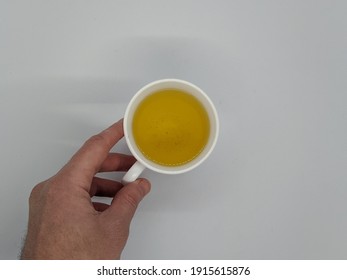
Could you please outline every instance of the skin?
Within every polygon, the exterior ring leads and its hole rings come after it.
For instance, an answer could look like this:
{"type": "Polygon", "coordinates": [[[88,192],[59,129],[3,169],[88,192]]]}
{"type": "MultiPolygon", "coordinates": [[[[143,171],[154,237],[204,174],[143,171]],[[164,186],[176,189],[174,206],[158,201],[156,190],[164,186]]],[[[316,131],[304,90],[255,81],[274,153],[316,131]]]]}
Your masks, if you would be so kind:
{"type": "Polygon", "coordinates": [[[122,119],[102,132],[89,138],[64,167],[55,175],[47,180],[40,183],[33,188],[29,200],[29,222],[26,240],[21,255],[21,259],[119,259],[128,238],[130,224],[139,203],[150,190],[150,182],[145,179],[140,179],[124,186],[119,182],[101,178],[95,176],[98,172],[121,171],[127,171],[135,161],[132,156],[108,152],[124,136],[122,119]],[[93,195],[109,197],[114,197],[110,205],[90,201],[93,195]]]}

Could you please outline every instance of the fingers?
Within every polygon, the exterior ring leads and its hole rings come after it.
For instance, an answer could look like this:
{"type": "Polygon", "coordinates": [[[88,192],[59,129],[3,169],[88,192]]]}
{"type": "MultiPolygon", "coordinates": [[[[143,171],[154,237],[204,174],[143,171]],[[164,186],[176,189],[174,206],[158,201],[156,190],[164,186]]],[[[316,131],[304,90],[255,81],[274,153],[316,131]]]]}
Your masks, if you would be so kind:
{"type": "Polygon", "coordinates": [[[107,179],[96,177],[95,176],[92,180],[91,186],[89,192],[90,196],[114,197],[116,194],[123,186],[120,182],[115,181],[107,179]]]}
{"type": "Polygon", "coordinates": [[[150,182],[145,179],[139,179],[125,186],[118,182],[102,178],[94,177],[92,183],[90,191],[91,196],[115,197],[110,205],[104,203],[96,202],[92,203],[95,210],[99,212],[103,212],[108,209],[108,215],[112,221],[116,221],[120,223],[124,229],[128,228],[139,203],[143,198],[150,190],[150,182]]]}
{"type": "Polygon", "coordinates": [[[138,205],[145,195],[149,193],[151,186],[149,181],[145,179],[139,179],[135,181],[126,185],[121,189],[117,193],[112,202],[110,206],[104,213],[110,216],[110,221],[116,221],[122,224],[126,228],[129,226],[138,205]]]}
{"type": "Polygon", "coordinates": [[[64,167],[61,172],[74,175],[74,180],[80,182],[78,185],[83,188],[89,191],[90,183],[93,177],[101,168],[103,163],[108,157],[110,149],[124,136],[123,125],[123,120],[121,119],[116,123],[111,126],[100,133],[89,138],[84,144],[74,155],[71,159],[64,167]]]}
{"type": "Polygon", "coordinates": [[[133,156],[129,155],[122,154],[116,153],[109,153],[107,157],[101,165],[100,168],[99,172],[118,171],[127,171],[136,161],[136,160],[133,156]]]}
{"type": "Polygon", "coordinates": [[[90,171],[90,175],[94,175],[100,168],[102,164],[107,157],[110,149],[122,138],[124,134],[123,129],[123,124],[122,120],[119,121],[100,133],[89,138],[74,156],[71,160],[71,163],[77,165],[81,168],[86,169],[90,171]]]}

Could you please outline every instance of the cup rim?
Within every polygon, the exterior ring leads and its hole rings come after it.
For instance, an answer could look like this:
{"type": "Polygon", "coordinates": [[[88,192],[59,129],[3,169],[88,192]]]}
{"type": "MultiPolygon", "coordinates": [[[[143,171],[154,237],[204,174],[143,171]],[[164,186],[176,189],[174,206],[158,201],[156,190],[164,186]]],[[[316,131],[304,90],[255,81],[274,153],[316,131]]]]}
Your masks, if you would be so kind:
{"type": "MultiPolygon", "coordinates": [[[[178,79],[174,78],[166,78],[164,79],[156,80],[146,85],[139,89],[136,93],[131,99],[128,104],[125,112],[123,121],[124,135],[129,149],[132,154],[136,159],[139,162],[147,168],[153,171],[164,174],[178,174],[187,172],[193,169],[199,165],[206,160],[213,150],[216,144],[218,138],[219,130],[219,121],[216,108],[209,97],[202,89],[195,85],[185,80],[178,79]],[[208,151],[206,147],[205,147],[202,153],[194,159],[186,164],[175,166],[165,166],[146,159],[144,155],[138,149],[134,147],[137,143],[130,141],[130,132],[127,130],[131,129],[131,124],[128,123],[129,116],[131,112],[134,103],[138,98],[141,95],[145,92],[150,88],[154,86],[163,83],[174,83],[184,85],[194,89],[206,100],[214,120],[214,133],[210,136],[212,140],[209,140],[209,144],[208,151]]],[[[205,109],[207,110],[206,106],[204,105],[205,109]]],[[[210,121],[212,121],[210,116],[210,121]]]]}

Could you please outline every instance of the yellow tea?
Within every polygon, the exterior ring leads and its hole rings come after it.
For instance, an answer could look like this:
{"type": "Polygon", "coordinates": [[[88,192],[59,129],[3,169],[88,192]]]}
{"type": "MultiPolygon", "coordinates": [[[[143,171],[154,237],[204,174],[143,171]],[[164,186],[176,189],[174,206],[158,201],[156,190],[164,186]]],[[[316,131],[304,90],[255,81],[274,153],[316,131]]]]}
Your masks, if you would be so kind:
{"type": "Polygon", "coordinates": [[[139,149],[148,159],[161,165],[170,166],[182,165],[192,160],[199,155],[207,143],[210,131],[210,124],[208,114],[199,100],[192,95],[183,91],[175,89],[165,89],[153,93],[144,98],[139,105],[134,113],[132,127],[134,139],[139,149]]]}

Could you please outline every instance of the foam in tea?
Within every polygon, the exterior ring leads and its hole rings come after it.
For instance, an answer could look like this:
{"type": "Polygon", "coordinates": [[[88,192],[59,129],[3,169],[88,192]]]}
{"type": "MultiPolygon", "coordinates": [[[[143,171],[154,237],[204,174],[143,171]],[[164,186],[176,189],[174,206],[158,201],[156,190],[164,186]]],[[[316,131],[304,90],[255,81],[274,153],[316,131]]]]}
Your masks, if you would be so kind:
{"type": "Polygon", "coordinates": [[[175,89],[165,89],[153,93],[144,98],[137,108],[134,114],[132,125],[133,134],[136,144],[145,157],[158,164],[168,166],[173,166],[182,165],[196,158],[204,148],[207,143],[210,132],[210,124],[208,115],[205,109],[199,100],[192,95],[183,91],[175,89]]]}

